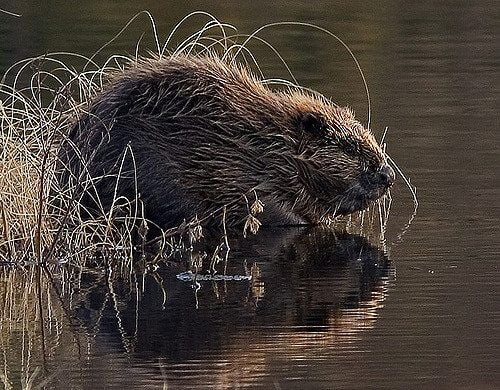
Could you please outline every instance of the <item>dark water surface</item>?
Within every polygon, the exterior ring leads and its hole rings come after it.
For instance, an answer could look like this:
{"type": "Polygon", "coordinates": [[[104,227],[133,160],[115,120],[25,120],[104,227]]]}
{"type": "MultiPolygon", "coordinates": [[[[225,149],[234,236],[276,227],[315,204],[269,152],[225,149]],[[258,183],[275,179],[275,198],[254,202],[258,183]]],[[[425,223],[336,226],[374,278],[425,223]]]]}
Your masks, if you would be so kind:
{"type": "MultiPolygon", "coordinates": [[[[62,50],[91,55],[141,9],[149,9],[157,20],[160,36],[164,38],[178,20],[195,9],[205,9],[247,34],[265,23],[288,20],[316,23],[340,35],[356,54],[366,74],[372,96],[373,129],[378,139],[388,125],[388,151],[418,188],[419,210],[402,241],[383,250],[377,240],[361,238],[356,231],[334,233],[318,229],[285,229],[264,231],[248,240],[232,239],[227,274],[244,276],[240,280],[202,281],[197,288],[176,276],[186,270],[179,264],[161,264],[158,270],[117,276],[107,271],[65,275],[66,283],[41,277],[45,307],[52,319],[41,333],[36,325],[40,313],[20,314],[22,308],[8,306],[13,296],[32,293],[37,271],[3,272],[0,281],[1,331],[0,358],[0,384],[17,386],[35,372],[34,383],[57,389],[126,388],[266,388],[275,389],[412,388],[500,388],[499,339],[499,177],[498,56],[495,50],[494,24],[499,4],[490,1],[400,2],[222,2],[208,7],[194,1],[174,5],[155,1],[83,2],[3,0],[0,7],[23,15],[19,19],[0,13],[0,71],[24,57],[62,50]]],[[[300,27],[278,27],[262,33],[286,58],[299,82],[356,109],[359,118],[366,120],[364,90],[350,58],[334,40],[314,30],[300,27]]],[[[395,188],[387,238],[394,243],[412,212],[412,201],[401,180],[395,188]]],[[[143,18],[105,52],[133,53],[141,32],[150,30],[143,18]]],[[[286,77],[275,56],[263,46],[254,45],[265,74],[286,77]]],[[[202,26],[195,21],[187,24],[186,33],[202,26]]]]}

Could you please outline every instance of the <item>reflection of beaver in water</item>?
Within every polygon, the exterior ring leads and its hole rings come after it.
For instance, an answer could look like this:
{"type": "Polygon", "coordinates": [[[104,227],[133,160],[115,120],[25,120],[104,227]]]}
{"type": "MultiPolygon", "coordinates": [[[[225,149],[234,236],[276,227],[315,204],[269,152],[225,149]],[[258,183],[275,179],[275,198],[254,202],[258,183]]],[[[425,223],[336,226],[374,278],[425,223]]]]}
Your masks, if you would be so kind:
{"type": "Polygon", "coordinates": [[[146,207],[146,216],[161,225],[168,226],[197,215],[204,216],[228,204],[230,221],[236,222],[247,214],[248,205],[243,195],[253,198],[255,193],[270,211],[287,221],[313,223],[363,209],[384,194],[394,180],[394,172],[387,163],[383,152],[370,132],[357,122],[349,109],[338,107],[320,95],[291,88],[285,91],[272,91],[246,69],[214,57],[200,56],[179,56],[160,59],[144,59],[114,77],[90,106],[89,112],[81,116],[72,130],[60,156],[63,163],[69,168],[64,180],[71,185],[93,178],[94,189],[100,195],[98,204],[91,190],[82,200],[87,207],[109,209],[113,198],[123,196],[133,201],[137,190],[146,207]],[[123,157],[129,145],[133,155],[123,157]],[[119,172],[121,179],[116,187],[116,176],[119,172]]]}
{"type": "MultiPolygon", "coordinates": [[[[392,267],[386,254],[361,236],[314,227],[295,229],[264,229],[258,236],[243,240],[234,240],[227,268],[227,275],[243,275],[247,259],[255,259],[257,269],[252,280],[201,281],[195,290],[193,282],[180,282],[175,275],[187,268],[178,263],[167,265],[160,262],[157,277],[133,275],[139,282],[138,286],[129,282],[128,275],[121,280],[118,272],[113,273],[112,285],[115,292],[117,311],[102,309],[109,304],[108,279],[101,274],[83,272],[82,280],[78,282],[79,292],[74,295],[72,308],[86,329],[99,330],[98,323],[106,324],[106,328],[91,340],[97,344],[91,349],[91,353],[102,350],[103,339],[107,348],[115,348],[118,344],[108,342],[110,337],[116,341],[122,337],[127,348],[134,351],[134,358],[146,359],[164,358],[167,370],[203,357],[203,365],[191,368],[203,370],[203,375],[190,375],[189,384],[183,382],[184,387],[219,388],[235,388],[243,376],[256,369],[259,373],[267,372],[282,359],[292,361],[316,358],[326,352],[342,354],[365,346],[362,334],[374,326],[387,297],[392,267]],[[141,299],[137,300],[134,288],[138,288],[141,299]],[[220,382],[229,378],[234,382],[220,382]]],[[[177,379],[187,380],[187,376],[172,371],[174,386],[177,379]]],[[[202,273],[211,268],[211,259],[206,256],[202,273]]],[[[205,249],[208,253],[213,246],[204,241],[205,249]]],[[[187,261],[191,254],[184,253],[187,261]]],[[[115,349],[108,356],[114,356],[115,349]]]]}

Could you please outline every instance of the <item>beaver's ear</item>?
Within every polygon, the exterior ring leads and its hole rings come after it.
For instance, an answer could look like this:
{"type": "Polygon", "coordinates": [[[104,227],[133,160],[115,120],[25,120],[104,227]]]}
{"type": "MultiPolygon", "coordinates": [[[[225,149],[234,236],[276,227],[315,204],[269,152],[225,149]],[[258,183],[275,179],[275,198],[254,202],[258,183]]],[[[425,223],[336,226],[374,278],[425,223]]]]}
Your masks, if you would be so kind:
{"type": "Polygon", "coordinates": [[[326,121],[322,115],[310,112],[305,113],[301,113],[298,118],[298,124],[299,130],[303,131],[312,135],[319,137],[325,136],[327,130],[327,126],[326,121]]]}

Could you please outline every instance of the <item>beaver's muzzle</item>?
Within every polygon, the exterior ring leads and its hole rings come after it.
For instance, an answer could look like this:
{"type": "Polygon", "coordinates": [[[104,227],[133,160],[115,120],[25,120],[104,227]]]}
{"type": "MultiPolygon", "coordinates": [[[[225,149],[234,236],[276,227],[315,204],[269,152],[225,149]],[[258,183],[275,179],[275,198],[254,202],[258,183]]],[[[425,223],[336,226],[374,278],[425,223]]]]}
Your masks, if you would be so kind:
{"type": "Polygon", "coordinates": [[[387,164],[383,164],[378,170],[374,171],[368,171],[363,173],[361,180],[362,185],[368,193],[374,193],[380,196],[390,187],[392,186],[395,180],[395,173],[392,167],[387,164]]]}

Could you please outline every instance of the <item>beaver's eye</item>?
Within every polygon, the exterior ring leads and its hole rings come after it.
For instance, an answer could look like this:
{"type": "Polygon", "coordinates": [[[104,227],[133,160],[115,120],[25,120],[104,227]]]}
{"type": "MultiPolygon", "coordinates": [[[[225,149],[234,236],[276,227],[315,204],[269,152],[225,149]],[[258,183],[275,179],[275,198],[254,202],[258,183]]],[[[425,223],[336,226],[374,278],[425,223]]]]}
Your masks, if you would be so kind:
{"type": "Polygon", "coordinates": [[[327,127],[326,120],[319,114],[309,112],[301,115],[298,119],[298,125],[301,130],[315,136],[322,137],[327,133],[327,127]]]}
{"type": "Polygon", "coordinates": [[[350,143],[347,143],[343,145],[342,149],[347,155],[354,156],[357,154],[357,149],[355,145],[350,143]]]}

